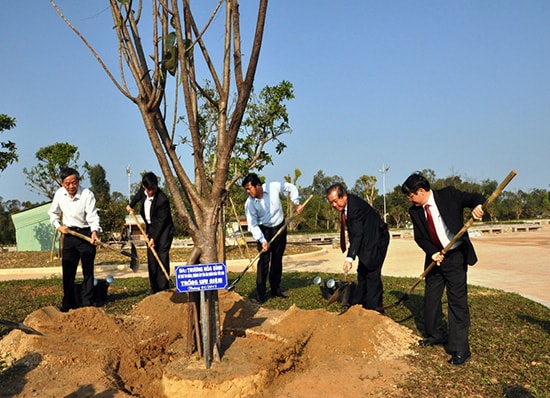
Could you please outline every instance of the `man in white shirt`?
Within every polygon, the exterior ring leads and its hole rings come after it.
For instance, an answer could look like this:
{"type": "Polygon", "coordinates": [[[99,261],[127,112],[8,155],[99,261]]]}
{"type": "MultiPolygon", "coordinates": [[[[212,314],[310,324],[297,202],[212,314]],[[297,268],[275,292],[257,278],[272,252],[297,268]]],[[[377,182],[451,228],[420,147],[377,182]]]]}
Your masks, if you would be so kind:
{"type": "Polygon", "coordinates": [[[62,234],[62,251],[63,299],[60,311],[64,312],[76,308],[78,302],[75,291],[75,280],[78,263],[82,262],[83,283],[82,288],[82,306],[88,306],[93,305],[94,267],[96,248],[95,244],[99,241],[98,234],[100,230],[100,221],[96,207],[95,195],[88,189],[82,189],[79,185],[79,172],[72,168],[66,168],[61,171],[60,176],[62,186],[56,192],[49,210],[50,223],[62,234]],[[92,238],[92,244],[68,233],[69,229],[92,238]]]}
{"type": "Polygon", "coordinates": [[[256,282],[258,299],[260,303],[266,302],[267,284],[268,279],[272,297],[287,298],[288,296],[282,291],[280,286],[282,275],[282,260],[286,246],[287,236],[286,227],[273,242],[269,242],[284,225],[284,214],[280,198],[281,194],[289,194],[297,214],[302,213],[303,207],[300,203],[300,198],[297,188],[292,184],[285,182],[273,182],[262,184],[257,174],[251,173],[243,179],[242,184],[248,195],[245,205],[245,212],[249,229],[258,244],[258,249],[261,253],[258,261],[256,282]]]}

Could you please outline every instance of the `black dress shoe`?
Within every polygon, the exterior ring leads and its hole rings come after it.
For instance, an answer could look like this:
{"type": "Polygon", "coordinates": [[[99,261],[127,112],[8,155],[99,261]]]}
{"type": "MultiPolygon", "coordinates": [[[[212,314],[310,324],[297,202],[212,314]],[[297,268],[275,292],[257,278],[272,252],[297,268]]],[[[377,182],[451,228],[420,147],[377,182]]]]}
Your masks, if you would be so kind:
{"type": "Polygon", "coordinates": [[[276,293],[272,293],[273,298],[274,297],[277,297],[285,299],[289,297],[289,296],[282,291],[280,290],[279,289],[276,293]]]}
{"type": "Polygon", "coordinates": [[[471,352],[469,351],[461,351],[453,353],[452,357],[448,360],[448,363],[454,365],[459,365],[463,364],[468,361],[471,357],[471,352]]]}
{"type": "Polygon", "coordinates": [[[259,295],[257,298],[258,303],[261,304],[265,303],[266,301],[266,297],[263,295],[259,295]]]}
{"type": "Polygon", "coordinates": [[[429,337],[419,341],[419,345],[425,347],[438,345],[442,345],[446,344],[446,341],[443,339],[438,339],[433,337],[429,337]]]}
{"type": "Polygon", "coordinates": [[[63,306],[58,307],[58,309],[60,312],[64,312],[64,313],[68,312],[70,308],[66,306],[62,305],[63,306]]]}

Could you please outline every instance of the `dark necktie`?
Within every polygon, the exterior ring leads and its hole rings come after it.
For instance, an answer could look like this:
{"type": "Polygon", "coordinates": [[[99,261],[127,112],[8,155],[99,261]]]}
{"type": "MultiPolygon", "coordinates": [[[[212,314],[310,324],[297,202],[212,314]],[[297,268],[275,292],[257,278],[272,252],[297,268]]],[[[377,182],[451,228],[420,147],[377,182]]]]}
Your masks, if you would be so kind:
{"type": "Polygon", "coordinates": [[[437,247],[440,251],[443,247],[438,237],[435,226],[433,218],[431,212],[429,208],[430,206],[426,204],[425,207],[426,214],[429,233],[432,241],[437,247]]]}
{"type": "Polygon", "coordinates": [[[343,210],[341,213],[341,221],[340,240],[340,245],[342,252],[345,252],[346,248],[345,231],[346,222],[345,213],[343,210]]]}

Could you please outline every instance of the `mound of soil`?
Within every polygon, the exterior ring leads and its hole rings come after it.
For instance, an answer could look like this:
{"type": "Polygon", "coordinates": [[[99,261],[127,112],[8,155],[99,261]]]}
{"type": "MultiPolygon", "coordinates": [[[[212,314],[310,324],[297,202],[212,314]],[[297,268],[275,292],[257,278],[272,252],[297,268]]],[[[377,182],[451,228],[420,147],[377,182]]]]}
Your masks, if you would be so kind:
{"type": "Polygon", "coordinates": [[[1,396],[26,397],[30,396],[51,397],[161,397],[166,396],[191,397],[258,397],[262,396],[299,397],[323,395],[333,397],[362,396],[399,396],[396,384],[408,373],[406,358],[415,339],[411,331],[379,313],[354,306],[341,315],[323,310],[303,310],[293,307],[286,311],[269,310],[243,298],[234,292],[220,291],[219,301],[222,332],[219,361],[213,361],[209,369],[197,353],[188,354],[188,310],[187,295],[165,292],[147,297],[127,316],[109,316],[100,308],[89,307],[62,313],[52,306],[30,313],[24,324],[38,330],[42,336],[27,334],[20,330],[14,330],[0,341],[0,356],[9,365],[14,365],[9,386],[2,386],[1,396]]]}

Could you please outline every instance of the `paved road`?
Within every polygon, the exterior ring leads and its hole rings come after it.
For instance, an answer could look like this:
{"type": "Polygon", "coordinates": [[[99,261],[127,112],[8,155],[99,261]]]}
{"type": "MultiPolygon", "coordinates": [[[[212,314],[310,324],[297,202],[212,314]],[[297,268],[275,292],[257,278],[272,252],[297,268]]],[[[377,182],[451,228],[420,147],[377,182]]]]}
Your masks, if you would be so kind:
{"type": "MultiPolygon", "coordinates": [[[[528,232],[512,232],[471,238],[480,259],[475,266],[469,268],[468,279],[469,284],[493,288],[516,293],[546,306],[550,308],[550,229],[549,225],[541,230],[528,232]]],[[[391,242],[383,269],[383,274],[388,276],[417,277],[423,272],[423,254],[412,239],[393,238],[391,242]]],[[[318,252],[303,255],[287,256],[284,261],[284,271],[326,272],[341,273],[344,256],[338,249],[323,245],[318,252]]],[[[42,278],[61,275],[60,267],[53,268],[0,270],[0,280],[42,278]]],[[[133,273],[125,264],[117,267],[96,267],[96,277],[104,277],[109,274],[117,278],[137,276],[147,277],[146,265],[142,265],[139,273],[133,273]]],[[[228,271],[240,272],[250,262],[246,260],[228,261],[228,271]]],[[[182,265],[176,263],[171,266],[182,265]]],[[[250,271],[255,271],[253,266],[250,271]]]]}

